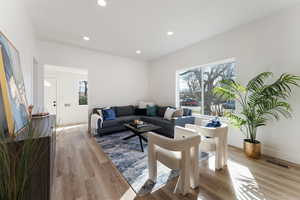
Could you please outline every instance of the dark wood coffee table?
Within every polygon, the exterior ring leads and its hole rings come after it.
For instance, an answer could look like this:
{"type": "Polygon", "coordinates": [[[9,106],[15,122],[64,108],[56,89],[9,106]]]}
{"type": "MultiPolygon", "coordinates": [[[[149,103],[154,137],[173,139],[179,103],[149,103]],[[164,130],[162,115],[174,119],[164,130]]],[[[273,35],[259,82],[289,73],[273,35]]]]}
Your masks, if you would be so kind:
{"type": "Polygon", "coordinates": [[[148,141],[142,134],[147,132],[154,131],[161,128],[162,127],[158,126],[148,123],[145,126],[138,128],[135,127],[129,123],[125,123],[124,126],[129,130],[133,132],[133,135],[128,136],[124,138],[123,139],[123,140],[127,140],[137,136],[138,137],[139,137],[140,144],[142,152],[144,152],[142,141],[143,139],[145,142],[149,142],[148,141]]]}

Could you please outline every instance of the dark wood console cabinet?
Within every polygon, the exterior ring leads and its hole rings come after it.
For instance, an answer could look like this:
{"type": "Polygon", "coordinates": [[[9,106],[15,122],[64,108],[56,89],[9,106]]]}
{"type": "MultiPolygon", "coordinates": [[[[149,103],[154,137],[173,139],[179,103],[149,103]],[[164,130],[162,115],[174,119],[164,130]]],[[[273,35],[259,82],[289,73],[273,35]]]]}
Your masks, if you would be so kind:
{"type": "Polygon", "coordinates": [[[28,200],[51,200],[51,196],[53,188],[54,164],[56,148],[56,131],[55,133],[56,126],[56,122],[55,124],[56,119],[55,115],[44,116],[46,117],[33,118],[32,121],[33,128],[41,135],[36,139],[42,144],[43,150],[43,155],[37,168],[34,170],[32,178],[29,184],[28,200]]]}

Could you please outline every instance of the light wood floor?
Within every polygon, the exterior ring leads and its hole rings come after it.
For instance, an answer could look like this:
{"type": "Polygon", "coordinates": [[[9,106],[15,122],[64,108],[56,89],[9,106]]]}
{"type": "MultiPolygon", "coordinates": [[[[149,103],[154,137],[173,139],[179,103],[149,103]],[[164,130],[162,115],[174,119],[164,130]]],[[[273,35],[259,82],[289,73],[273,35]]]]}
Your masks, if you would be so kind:
{"type": "MultiPolygon", "coordinates": [[[[200,200],[221,199],[258,200],[262,199],[287,200],[300,200],[300,168],[295,166],[288,169],[271,164],[262,159],[258,161],[247,159],[240,150],[233,148],[229,148],[229,159],[228,166],[225,170],[217,171],[213,171],[213,157],[206,161],[202,161],[200,173],[200,187],[186,196],[176,195],[172,193],[176,180],[147,196],[136,198],[140,200],[200,200]]],[[[72,127],[66,127],[62,130],[58,132],[57,141],[56,167],[55,171],[53,200],[104,200],[133,199],[135,198],[135,194],[130,187],[103,152],[93,138],[90,138],[87,134],[87,126],[83,125],[77,125],[72,127]]]]}

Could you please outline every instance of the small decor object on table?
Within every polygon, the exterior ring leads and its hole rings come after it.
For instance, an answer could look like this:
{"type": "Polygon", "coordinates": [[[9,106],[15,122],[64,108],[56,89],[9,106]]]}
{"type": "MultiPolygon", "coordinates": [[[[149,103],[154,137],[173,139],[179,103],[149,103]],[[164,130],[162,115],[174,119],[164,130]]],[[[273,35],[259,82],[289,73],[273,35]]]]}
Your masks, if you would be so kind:
{"type": "Polygon", "coordinates": [[[137,125],[141,125],[145,123],[144,122],[140,120],[135,120],[134,119],[133,124],[137,125]]]}
{"type": "Polygon", "coordinates": [[[233,80],[223,80],[219,82],[221,86],[214,89],[214,93],[215,93],[225,100],[236,101],[240,104],[242,109],[240,113],[226,113],[226,115],[231,121],[231,123],[242,131],[246,137],[244,140],[244,152],[248,157],[257,159],[260,158],[261,152],[261,144],[257,139],[257,129],[262,126],[266,126],[267,122],[271,119],[279,120],[281,115],[286,118],[291,117],[291,107],[287,100],[292,94],[292,86],[296,86],[299,87],[300,76],[284,73],[276,80],[270,84],[264,83],[267,79],[273,76],[273,72],[264,72],[259,74],[248,82],[249,83],[245,86],[233,80]]]}
{"type": "Polygon", "coordinates": [[[31,120],[32,116],[32,112],[34,107],[33,105],[29,105],[28,108],[29,117],[31,120]]]}
{"type": "Polygon", "coordinates": [[[135,120],[131,123],[129,124],[136,128],[139,128],[147,126],[148,124],[140,120],[135,120]]]}
{"type": "Polygon", "coordinates": [[[221,125],[221,123],[218,117],[215,117],[215,118],[210,121],[210,122],[206,124],[206,127],[214,127],[214,128],[222,126],[221,125]]]}

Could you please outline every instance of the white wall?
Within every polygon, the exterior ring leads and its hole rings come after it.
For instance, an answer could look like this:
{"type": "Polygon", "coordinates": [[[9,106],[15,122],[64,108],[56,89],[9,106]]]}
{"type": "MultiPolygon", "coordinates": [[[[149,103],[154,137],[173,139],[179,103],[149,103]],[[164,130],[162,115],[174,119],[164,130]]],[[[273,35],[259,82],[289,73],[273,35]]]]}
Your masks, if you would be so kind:
{"type": "Polygon", "coordinates": [[[86,69],[88,70],[89,93],[89,109],[97,105],[101,106],[122,105],[137,104],[138,101],[147,99],[148,95],[148,70],[147,65],[145,62],[111,55],[107,54],[55,43],[40,41],[39,43],[39,47],[41,55],[41,59],[44,64],[69,67],[74,67],[86,69]]]}
{"type": "MultiPolygon", "coordinates": [[[[239,27],[231,31],[205,41],[200,42],[192,46],[152,62],[150,68],[150,86],[149,84],[150,95],[155,101],[161,104],[175,104],[175,76],[176,70],[194,66],[201,65],[229,58],[236,58],[237,62],[237,75],[239,80],[243,83],[262,71],[271,71],[278,75],[284,72],[300,75],[300,28],[299,24],[300,14],[300,7],[296,7],[291,9],[282,11],[271,16],[249,24],[239,27]]],[[[300,150],[299,146],[300,136],[299,126],[300,114],[300,106],[299,102],[300,96],[300,89],[296,88],[293,97],[289,100],[294,110],[294,117],[290,120],[282,120],[279,122],[270,123],[268,127],[259,130],[260,137],[259,138],[263,143],[264,153],[294,162],[300,163],[300,150]]],[[[242,135],[231,130],[229,141],[231,145],[242,146],[242,135]]]]}
{"type": "Polygon", "coordinates": [[[14,45],[18,50],[20,54],[22,68],[26,89],[27,98],[29,103],[31,104],[33,99],[32,84],[33,74],[32,70],[33,66],[33,57],[36,57],[38,60],[38,55],[36,47],[36,43],[31,22],[30,21],[22,1],[18,0],[0,0],[0,31],[6,35],[7,37],[14,45]]]}
{"type": "MultiPolygon", "coordinates": [[[[75,70],[65,71],[62,69],[66,69],[63,67],[60,68],[63,70],[56,70],[60,67],[47,65],[45,67],[45,76],[44,74],[45,79],[50,78],[55,79],[57,84],[56,86],[57,90],[56,92],[57,94],[56,100],[57,102],[57,121],[58,125],[66,125],[80,123],[88,123],[88,105],[79,105],[79,81],[84,80],[88,80],[88,72],[80,72],[75,70]]],[[[47,102],[46,98],[44,102],[47,102]]]]}

